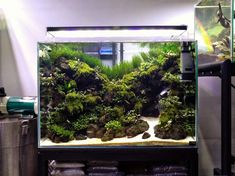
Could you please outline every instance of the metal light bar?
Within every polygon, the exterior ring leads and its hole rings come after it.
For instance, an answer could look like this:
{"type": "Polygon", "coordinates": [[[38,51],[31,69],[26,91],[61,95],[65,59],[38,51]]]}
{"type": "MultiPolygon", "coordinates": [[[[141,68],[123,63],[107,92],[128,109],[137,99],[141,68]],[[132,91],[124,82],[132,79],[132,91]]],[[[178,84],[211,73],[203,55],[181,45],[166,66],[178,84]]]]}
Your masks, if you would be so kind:
{"type": "Polygon", "coordinates": [[[127,26],[109,27],[111,26],[99,27],[47,27],[47,35],[48,39],[51,39],[57,42],[71,42],[82,41],[86,42],[99,41],[152,41],[174,41],[187,40],[187,27],[188,26],[184,25],[179,26],[130,26],[132,27],[127,26]]]}

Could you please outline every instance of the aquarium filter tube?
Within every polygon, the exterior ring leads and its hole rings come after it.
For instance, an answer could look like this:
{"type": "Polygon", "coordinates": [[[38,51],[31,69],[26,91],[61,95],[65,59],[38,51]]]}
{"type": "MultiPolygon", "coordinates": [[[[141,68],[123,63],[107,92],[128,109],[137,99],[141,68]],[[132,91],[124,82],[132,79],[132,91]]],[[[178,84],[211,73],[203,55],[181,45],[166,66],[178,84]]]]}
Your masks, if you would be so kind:
{"type": "Polygon", "coordinates": [[[0,99],[0,113],[3,114],[20,114],[29,115],[38,114],[37,98],[31,97],[16,97],[6,96],[6,95],[3,88],[1,88],[0,99]]]}
{"type": "Polygon", "coordinates": [[[193,79],[191,77],[194,72],[194,62],[192,50],[191,42],[182,42],[181,51],[181,74],[182,74],[181,76],[183,80],[193,79]]]}

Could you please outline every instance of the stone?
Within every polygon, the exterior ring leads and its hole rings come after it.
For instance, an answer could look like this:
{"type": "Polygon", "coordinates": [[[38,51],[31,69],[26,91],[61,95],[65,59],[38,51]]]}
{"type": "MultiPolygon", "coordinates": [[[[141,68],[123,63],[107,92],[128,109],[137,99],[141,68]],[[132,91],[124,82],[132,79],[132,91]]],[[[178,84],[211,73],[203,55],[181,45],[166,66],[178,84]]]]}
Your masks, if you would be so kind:
{"type": "Polygon", "coordinates": [[[142,139],[146,139],[152,136],[147,132],[146,132],[142,135],[142,139]]]}

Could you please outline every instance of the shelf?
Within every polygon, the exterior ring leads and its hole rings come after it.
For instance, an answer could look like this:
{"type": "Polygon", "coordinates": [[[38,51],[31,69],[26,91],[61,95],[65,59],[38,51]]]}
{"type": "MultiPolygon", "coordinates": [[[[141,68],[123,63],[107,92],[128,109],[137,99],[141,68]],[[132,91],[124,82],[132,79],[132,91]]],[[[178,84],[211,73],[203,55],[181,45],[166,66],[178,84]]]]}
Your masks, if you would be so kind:
{"type": "Polygon", "coordinates": [[[229,60],[224,60],[226,61],[207,64],[200,65],[198,68],[198,75],[201,76],[219,76],[221,79],[221,169],[216,168],[214,172],[216,176],[219,172],[222,175],[231,176],[231,167],[233,159],[232,160],[231,141],[231,85],[232,87],[231,81],[231,77],[235,75],[235,63],[234,63],[229,60]]]}
{"type": "Polygon", "coordinates": [[[59,160],[82,161],[101,160],[112,161],[110,160],[121,161],[148,161],[171,162],[175,162],[179,161],[184,162],[189,168],[189,172],[190,176],[197,176],[198,164],[198,153],[197,147],[195,143],[191,144],[193,145],[187,146],[173,146],[169,147],[157,146],[134,146],[112,147],[91,147],[69,148],[39,148],[38,151],[38,176],[47,176],[48,166],[48,160],[59,160]]]}

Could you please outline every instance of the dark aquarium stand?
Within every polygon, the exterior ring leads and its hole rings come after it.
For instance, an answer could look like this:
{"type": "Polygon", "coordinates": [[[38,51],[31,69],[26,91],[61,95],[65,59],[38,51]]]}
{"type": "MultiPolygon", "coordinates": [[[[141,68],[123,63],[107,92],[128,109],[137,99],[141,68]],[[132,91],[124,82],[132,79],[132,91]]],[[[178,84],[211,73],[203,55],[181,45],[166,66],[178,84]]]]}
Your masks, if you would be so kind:
{"type": "Polygon", "coordinates": [[[38,148],[38,176],[48,176],[48,160],[59,160],[82,161],[90,161],[94,160],[113,161],[113,160],[121,162],[134,162],[138,161],[145,162],[160,162],[162,163],[183,162],[186,167],[187,165],[188,171],[188,175],[193,176],[198,176],[198,150],[195,142],[187,146],[173,146],[169,147],[161,146],[137,146],[109,147],[90,147],[68,148],[38,148]]]}
{"type": "MultiPolygon", "coordinates": [[[[49,169],[48,162],[52,160],[65,161],[80,161],[78,162],[96,161],[100,160],[105,161],[116,161],[126,163],[132,163],[141,162],[170,164],[173,163],[179,163],[187,167],[188,171],[187,174],[190,176],[198,176],[198,148],[196,142],[192,142],[186,145],[170,146],[102,146],[90,147],[92,146],[74,147],[62,147],[64,146],[57,147],[53,146],[47,147],[38,147],[38,176],[48,176],[48,171],[49,169]]],[[[194,74],[190,74],[188,75],[183,75],[190,78],[194,78],[194,74]]]]}
{"type": "Polygon", "coordinates": [[[234,63],[229,60],[225,60],[227,61],[210,64],[204,64],[199,66],[198,69],[199,76],[221,77],[219,78],[221,78],[221,168],[215,168],[214,171],[214,175],[232,176],[231,169],[231,165],[235,163],[235,158],[232,154],[231,147],[231,121],[232,123],[231,116],[231,87],[235,88],[231,83],[231,77],[235,75],[235,63],[234,63]]]}

